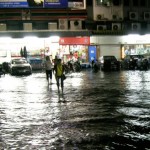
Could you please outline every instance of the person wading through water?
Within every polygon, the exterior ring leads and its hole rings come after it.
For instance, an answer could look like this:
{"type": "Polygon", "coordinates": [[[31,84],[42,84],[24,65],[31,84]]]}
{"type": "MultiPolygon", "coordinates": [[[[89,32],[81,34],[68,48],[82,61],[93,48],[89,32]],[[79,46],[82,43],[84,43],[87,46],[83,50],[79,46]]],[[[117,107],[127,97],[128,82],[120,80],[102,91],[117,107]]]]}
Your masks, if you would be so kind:
{"type": "Polygon", "coordinates": [[[64,72],[64,67],[62,63],[61,64],[61,59],[57,59],[55,66],[54,64],[54,69],[55,73],[56,81],[58,89],[58,94],[60,91],[60,87],[59,89],[60,85],[60,81],[61,83],[61,89],[63,94],[64,82],[63,74],[64,72]]]}
{"type": "Polygon", "coordinates": [[[52,68],[53,66],[49,56],[46,56],[45,67],[46,72],[46,76],[48,83],[49,85],[49,83],[52,84],[52,68]]]}

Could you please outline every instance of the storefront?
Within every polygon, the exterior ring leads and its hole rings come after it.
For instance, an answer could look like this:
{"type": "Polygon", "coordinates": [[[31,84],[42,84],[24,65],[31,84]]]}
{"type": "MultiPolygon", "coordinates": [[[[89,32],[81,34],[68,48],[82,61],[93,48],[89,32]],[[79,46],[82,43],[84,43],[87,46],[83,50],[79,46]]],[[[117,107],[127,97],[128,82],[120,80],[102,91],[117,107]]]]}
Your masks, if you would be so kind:
{"type": "Polygon", "coordinates": [[[119,60],[123,59],[126,55],[137,55],[135,54],[141,55],[145,55],[148,59],[150,56],[150,35],[138,35],[134,34],[136,35],[117,36],[91,36],[90,40],[92,44],[98,45],[97,46],[97,58],[98,58],[105,55],[114,55],[119,60]]]}
{"type": "Polygon", "coordinates": [[[70,60],[76,61],[77,60],[81,62],[82,63],[88,62],[88,47],[90,44],[90,37],[63,37],[61,38],[60,38],[59,42],[60,50],[59,48],[59,53],[60,57],[62,57],[64,62],[66,62],[70,60]]]}
{"type": "Polygon", "coordinates": [[[120,45],[110,45],[112,46],[108,45],[101,45],[100,48],[100,56],[111,55],[115,55],[117,59],[120,59],[121,55],[120,45]]]}
{"type": "Polygon", "coordinates": [[[54,36],[47,38],[29,37],[14,39],[16,38],[1,38],[0,41],[0,57],[4,58],[4,54],[6,55],[5,57],[11,59],[11,57],[17,57],[21,55],[21,48],[23,51],[25,46],[26,48],[28,59],[34,59],[32,58],[39,59],[44,59],[46,55],[50,55],[53,60],[54,59],[56,55],[61,58],[62,58],[64,62],[66,62],[70,60],[78,60],[82,63],[86,63],[91,62],[92,59],[99,59],[99,57],[106,55],[112,55],[116,56],[117,59],[120,60],[126,56],[124,55],[130,55],[137,54],[144,55],[149,58],[150,56],[150,35],[127,35],[125,36],[94,36],[88,37],[90,36],[82,37],[62,37],[54,36]],[[10,53],[11,53],[11,55],[6,53],[6,51],[10,53]]]}
{"type": "Polygon", "coordinates": [[[149,56],[150,58],[150,44],[129,44],[131,45],[126,44],[125,45],[124,44],[122,48],[123,52],[122,51],[123,56],[122,54],[123,57],[127,55],[142,55],[149,56]]]}

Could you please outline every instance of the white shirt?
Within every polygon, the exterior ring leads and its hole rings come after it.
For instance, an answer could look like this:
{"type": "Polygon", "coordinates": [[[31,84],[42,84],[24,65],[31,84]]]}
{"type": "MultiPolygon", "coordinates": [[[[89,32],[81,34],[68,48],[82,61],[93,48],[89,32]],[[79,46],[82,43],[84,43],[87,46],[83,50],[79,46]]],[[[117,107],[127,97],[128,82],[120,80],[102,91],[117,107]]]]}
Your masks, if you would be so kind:
{"type": "Polygon", "coordinates": [[[45,69],[48,70],[52,70],[53,65],[52,65],[51,61],[46,61],[45,64],[45,69]]]}

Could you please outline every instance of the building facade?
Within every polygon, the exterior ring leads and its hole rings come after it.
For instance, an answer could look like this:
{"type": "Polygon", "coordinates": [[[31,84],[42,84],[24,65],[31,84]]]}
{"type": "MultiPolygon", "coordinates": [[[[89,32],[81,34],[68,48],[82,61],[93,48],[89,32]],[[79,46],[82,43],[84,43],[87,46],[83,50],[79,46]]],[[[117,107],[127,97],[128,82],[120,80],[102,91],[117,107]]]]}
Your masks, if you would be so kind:
{"type": "Polygon", "coordinates": [[[149,54],[149,37],[144,35],[149,34],[150,22],[150,10],[149,12],[150,4],[150,0],[93,0],[89,1],[83,0],[66,0],[60,1],[59,5],[54,7],[54,1],[48,3],[44,0],[39,3],[33,2],[29,4],[26,0],[22,3],[17,4],[11,3],[4,2],[0,0],[0,37],[11,37],[12,41],[8,43],[7,41],[1,41],[1,49],[7,48],[12,50],[15,55],[19,54],[20,47],[26,46],[31,54],[36,53],[33,51],[38,51],[38,53],[42,53],[48,50],[48,49],[52,52],[50,47],[54,47],[55,51],[52,55],[60,52],[62,56],[62,50],[66,46],[65,54],[66,56],[73,52],[79,51],[81,55],[81,50],[82,48],[85,54],[86,50],[86,59],[83,61],[91,61],[93,56],[89,55],[91,47],[96,48],[96,59],[103,55],[115,55],[118,59],[122,59],[124,56],[124,50],[128,49],[133,52],[143,54],[149,54]],[[74,41],[77,43],[67,44],[63,44],[58,41],[53,42],[48,39],[51,36],[59,36],[61,40],[63,38],[74,37],[74,41]],[[33,46],[33,43],[27,42],[23,38],[26,36],[35,36],[39,38],[38,40],[40,45],[33,46]],[[86,39],[87,37],[90,38],[90,44],[79,43],[77,42],[79,38],[86,39]],[[139,36],[134,37],[132,36],[127,36],[130,34],[139,34],[139,36]],[[9,47],[9,43],[11,43],[11,47],[9,47]]]}
{"type": "Polygon", "coordinates": [[[88,26],[90,30],[92,30],[91,42],[92,44],[97,46],[97,56],[98,58],[103,55],[115,55],[118,59],[122,59],[125,55],[124,51],[127,50],[131,52],[131,54],[143,54],[149,57],[149,44],[150,42],[149,37],[150,29],[149,31],[150,11],[149,12],[150,5],[150,1],[148,0],[94,0],[87,3],[88,22],[88,26]]]}

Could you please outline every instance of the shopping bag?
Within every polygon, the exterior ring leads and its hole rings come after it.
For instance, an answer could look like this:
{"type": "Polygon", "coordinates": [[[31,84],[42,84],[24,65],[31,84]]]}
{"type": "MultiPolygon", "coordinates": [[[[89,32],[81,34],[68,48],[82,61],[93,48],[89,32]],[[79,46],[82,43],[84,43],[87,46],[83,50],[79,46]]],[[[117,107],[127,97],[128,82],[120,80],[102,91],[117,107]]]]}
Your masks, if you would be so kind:
{"type": "Polygon", "coordinates": [[[65,74],[62,75],[63,80],[67,79],[66,78],[65,74]]]}

